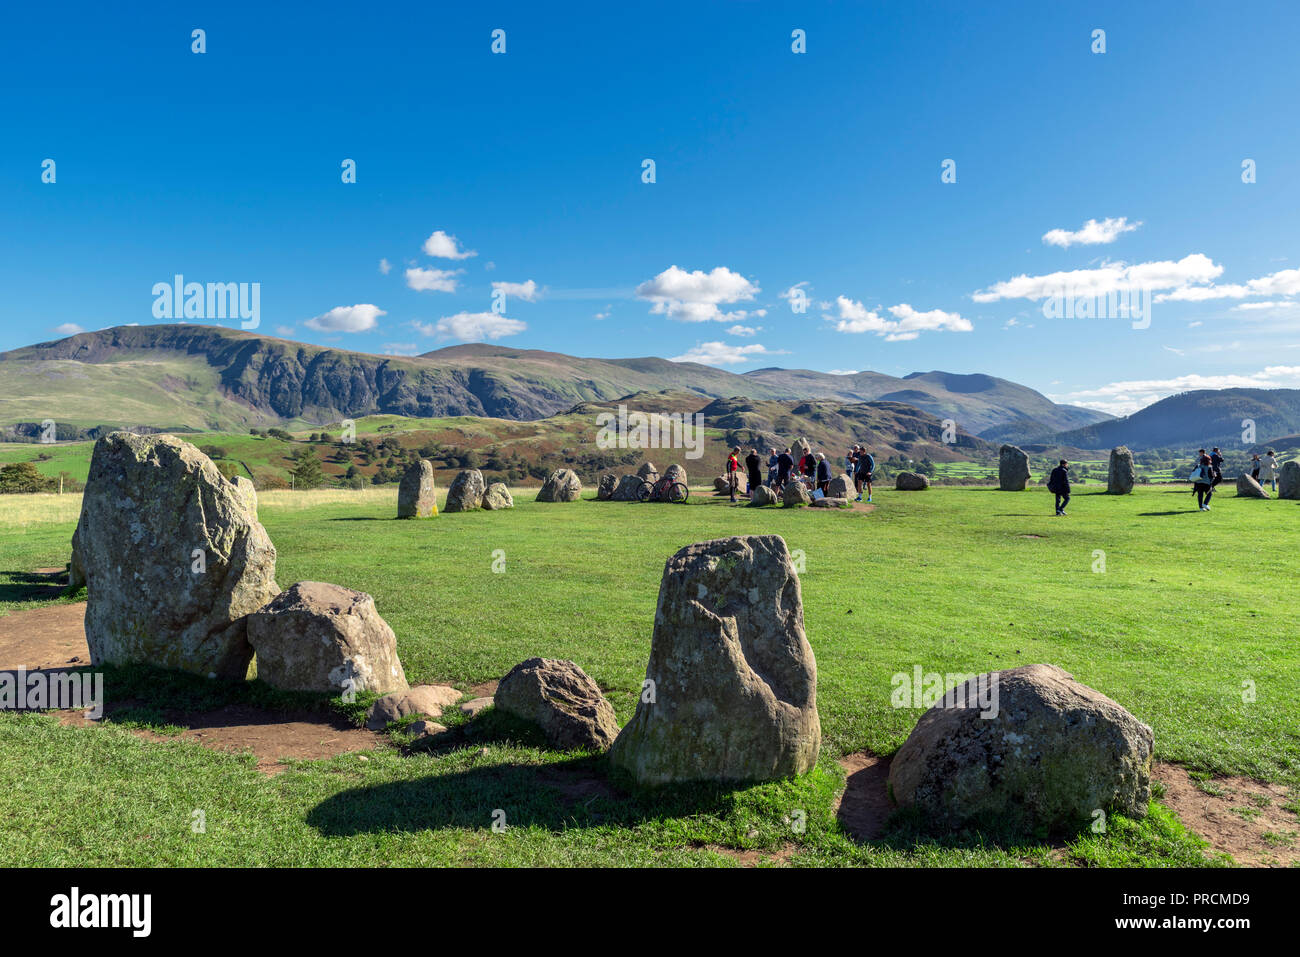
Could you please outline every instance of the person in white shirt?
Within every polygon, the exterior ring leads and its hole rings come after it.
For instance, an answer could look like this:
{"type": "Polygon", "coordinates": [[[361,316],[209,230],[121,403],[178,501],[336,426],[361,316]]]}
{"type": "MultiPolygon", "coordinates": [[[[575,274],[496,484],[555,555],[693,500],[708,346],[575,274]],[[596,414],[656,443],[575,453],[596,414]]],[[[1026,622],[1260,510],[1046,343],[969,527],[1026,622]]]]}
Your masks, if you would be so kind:
{"type": "Polygon", "coordinates": [[[1278,465],[1274,451],[1270,449],[1260,460],[1259,481],[1261,485],[1267,483],[1271,485],[1272,490],[1276,493],[1278,470],[1278,465]]]}

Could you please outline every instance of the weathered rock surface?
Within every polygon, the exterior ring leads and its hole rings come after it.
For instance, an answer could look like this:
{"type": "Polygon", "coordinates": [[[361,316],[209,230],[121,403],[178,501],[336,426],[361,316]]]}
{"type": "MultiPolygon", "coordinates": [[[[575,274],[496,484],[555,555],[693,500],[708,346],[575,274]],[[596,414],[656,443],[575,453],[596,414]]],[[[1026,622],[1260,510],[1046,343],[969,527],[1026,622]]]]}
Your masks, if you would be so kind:
{"type": "Polygon", "coordinates": [[[485,491],[482,501],[482,508],[489,510],[498,510],[512,508],[514,503],[512,495],[505,483],[498,482],[490,484],[485,491]]]}
{"type": "Polygon", "coordinates": [[[377,611],[370,595],[332,584],[306,581],[297,583],[248,617],[248,639],[257,654],[257,677],[275,687],[288,690],[316,691],[333,693],[371,691],[381,694],[409,689],[396,648],[396,636],[377,611]]]}
{"type": "Polygon", "coordinates": [[[804,631],[800,584],[784,540],[777,536],[742,536],[685,546],[667,561],[660,589],[645,687],[635,714],[610,749],[610,762],[644,786],[703,780],[730,781],[769,780],[798,775],[814,767],[820,742],[820,723],[816,705],[816,662],[804,631]]]}
{"type": "MultiPolygon", "coordinates": [[[[682,466],[674,464],[669,466],[664,473],[664,478],[670,482],[679,483],[689,488],[686,471],[682,466]]],[[[657,500],[666,500],[667,496],[666,486],[664,491],[659,493],[657,500]]]]}
{"type": "Polygon", "coordinates": [[[794,481],[789,481],[782,487],[781,498],[784,505],[793,507],[810,503],[811,497],[801,483],[794,481]]]}
{"type": "Polygon", "coordinates": [[[597,499],[602,501],[611,499],[618,483],[618,477],[611,473],[606,473],[600,477],[597,492],[597,499]]]}
{"type": "Polygon", "coordinates": [[[462,693],[453,687],[442,685],[418,685],[403,691],[394,692],[381,697],[373,703],[367,713],[366,727],[371,730],[383,730],[389,724],[413,714],[422,714],[430,718],[440,717],[443,709],[456,703],[463,697],[462,693]]]}
{"type": "Polygon", "coordinates": [[[1125,445],[1111,449],[1108,467],[1108,485],[1107,490],[1109,494],[1130,494],[1133,490],[1137,477],[1135,462],[1133,454],[1125,445]]]}
{"type": "Polygon", "coordinates": [[[652,483],[658,480],[659,476],[658,471],[652,462],[646,461],[639,466],[636,473],[637,476],[652,483]]]}
{"type": "Polygon", "coordinates": [[[1300,463],[1289,461],[1282,465],[1279,475],[1278,488],[1278,498],[1291,500],[1300,499],[1300,463]]]}
{"type": "Polygon", "coordinates": [[[999,455],[999,486],[1001,490],[1014,491],[1024,491],[1031,476],[1027,455],[1020,448],[1007,444],[1000,446],[999,455]]]}
{"type": "Polygon", "coordinates": [[[905,471],[898,473],[896,480],[896,490],[905,491],[916,491],[925,490],[930,487],[929,477],[919,473],[905,471]]]}
{"type": "Polygon", "coordinates": [[[752,490],[750,497],[751,502],[751,506],[758,507],[776,504],[777,498],[774,490],[767,486],[762,485],[752,490]]]}
{"type": "Polygon", "coordinates": [[[635,475],[625,475],[620,480],[610,499],[617,501],[638,501],[638,497],[644,483],[642,479],[635,475]]]}
{"type": "Polygon", "coordinates": [[[274,580],[276,551],[236,484],[225,479],[208,457],[192,445],[173,436],[115,432],[96,441],[74,540],[73,579],[80,572],[87,586],[86,637],[93,665],[139,662],[209,675],[244,678],[252,656],[245,618],[280,592],[274,580]]]}
{"type": "Polygon", "coordinates": [[[1150,766],[1153,748],[1153,730],[1111,699],[1078,682],[1058,666],[1037,664],[979,676],[949,692],[943,701],[926,712],[891,763],[890,781],[894,799],[901,805],[917,804],[939,823],[954,826],[976,818],[993,818],[1023,812],[1025,826],[1067,829],[1091,822],[1095,810],[1145,817],[1150,796],[1150,766]]]}
{"type": "Polygon", "coordinates": [[[437,513],[434,482],[434,471],[431,461],[421,458],[406,469],[399,484],[397,518],[420,518],[429,517],[437,513]]]}
{"type": "Polygon", "coordinates": [[[832,498],[849,498],[857,495],[853,479],[846,474],[840,474],[831,479],[827,487],[826,496],[832,498]]]}
{"type": "Polygon", "coordinates": [[[459,705],[459,710],[464,713],[471,716],[477,715],[480,711],[487,707],[492,706],[494,700],[492,696],[482,696],[470,700],[459,705]]]}
{"type": "Polygon", "coordinates": [[[1238,476],[1236,487],[1238,497],[1246,497],[1258,499],[1270,499],[1271,495],[1248,473],[1243,472],[1238,476]]]}
{"type": "Polygon", "coordinates": [[[467,469],[458,473],[450,486],[444,510],[449,513],[475,510],[482,507],[482,500],[485,490],[485,482],[479,469],[467,469]]]}
{"type": "Polygon", "coordinates": [[[258,499],[255,486],[252,480],[243,476],[237,476],[233,481],[237,493],[243,502],[250,515],[254,520],[258,520],[258,499]]]}
{"type": "Polygon", "coordinates": [[[825,497],[813,499],[810,504],[814,507],[829,508],[840,508],[848,504],[848,499],[839,497],[823,496],[825,497]]]}
{"type": "Polygon", "coordinates": [[[569,469],[557,469],[551,473],[544,483],[536,498],[537,502],[571,502],[579,499],[582,488],[581,481],[575,472],[569,469]]]}
{"type": "Polygon", "coordinates": [[[552,746],[564,750],[578,748],[605,750],[612,744],[618,733],[615,712],[592,679],[572,661],[533,657],[517,665],[502,679],[494,695],[494,702],[497,709],[538,725],[552,746]]]}
{"type": "Polygon", "coordinates": [[[713,478],[713,487],[715,492],[726,494],[729,490],[729,482],[727,477],[724,475],[713,478]]]}

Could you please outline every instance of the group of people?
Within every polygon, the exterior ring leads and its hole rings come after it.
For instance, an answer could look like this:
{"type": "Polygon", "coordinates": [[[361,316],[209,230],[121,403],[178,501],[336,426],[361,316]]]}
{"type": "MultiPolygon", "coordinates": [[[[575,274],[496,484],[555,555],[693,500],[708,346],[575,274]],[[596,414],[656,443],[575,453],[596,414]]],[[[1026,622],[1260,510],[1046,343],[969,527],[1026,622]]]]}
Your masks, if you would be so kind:
{"type": "MultiPolygon", "coordinates": [[[[742,462],[747,481],[746,495],[751,495],[759,485],[766,485],[779,494],[790,481],[797,481],[825,495],[833,478],[831,463],[822,452],[813,453],[810,448],[801,445],[797,462],[790,447],[779,452],[774,448],[769,448],[766,465],[766,482],[763,478],[763,462],[756,448],[749,448],[742,462]]],[[[867,502],[871,501],[875,463],[874,458],[862,445],[854,445],[844,457],[845,471],[853,478],[856,494],[855,501],[862,502],[864,488],[867,502]]],[[[727,461],[727,475],[731,502],[737,501],[742,464],[740,447],[734,447],[727,461]]]]}

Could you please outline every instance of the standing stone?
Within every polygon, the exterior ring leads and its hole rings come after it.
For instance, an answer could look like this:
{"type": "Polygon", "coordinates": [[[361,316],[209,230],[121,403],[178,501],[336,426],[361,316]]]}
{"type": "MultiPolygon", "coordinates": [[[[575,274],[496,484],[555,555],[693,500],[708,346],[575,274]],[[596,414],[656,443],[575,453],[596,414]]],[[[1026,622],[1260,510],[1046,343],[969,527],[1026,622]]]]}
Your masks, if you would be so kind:
{"type": "Polygon", "coordinates": [[[476,510],[482,507],[482,500],[485,490],[485,485],[481,472],[475,468],[458,472],[450,487],[444,509],[448,513],[476,510]]]}
{"type": "Polygon", "coordinates": [[[1112,449],[1110,453],[1108,472],[1108,494],[1131,494],[1136,482],[1136,469],[1133,453],[1125,446],[1120,446],[1112,449]]]}
{"type": "Polygon", "coordinates": [[[930,487],[930,482],[928,477],[922,474],[908,471],[899,472],[896,478],[896,490],[903,491],[914,491],[925,490],[930,487]]]}
{"type": "Polygon", "coordinates": [[[999,486],[1002,491],[1024,491],[1031,476],[1027,455],[1019,448],[1005,443],[999,450],[999,486]]]}
{"type": "Polygon", "coordinates": [[[611,497],[612,501],[638,501],[639,493],[644,483],[642,479],[635,475],[625,475],[620,480],[611,497]]]}
{"type": "Polygon", "coordinates": [[[1288,461],[1282,465],[1278,483],[1278,498],[1291,500],[1300,499],[1300,464],[1295,461],[1288,461]]]}
{"type": "Polygon", "coordinates": [[[792,507],[807,505],[811,502],[811,497],[802,484],[796,481],[788,481],[783,487],[781,495],[782,501],[785,506],[792,507]]]}
{"type": "Polygon", "coordinates": [[[654,483],[658,480],[659,474],[653,463],[646,461],[639,466],[637,470],[636,475],[644,480],[654,483]]]}
{"type": "Polygon", "coordinates": [[[569,469],[557,469],[546,479],[536,498],[536,502],[571,502],[579,499],[582,488],[581,482],[576,473],[569,469]]]}
{"type": "Polygon", "coordinates": [[[852,478],[842,473],[831,480],[828,485],[825,497],[838,498],[851,498],[857,495],[855,484],[852,478]]]}
{"type": "Polygon", "coordinates": [[[95,445],[74,540],[73,569],[80,568],[88,590],[84,627],[93,665],[142,663],[225,677],[244,678],[252,656],[245,618],[280,592],[274,580],[276,552],[263,527],[249,511],[245,499],[202,451],[173,436],[114,432],[99,439],[95,445]]]}
{"type": "Polygon", "coordinates": [[[597,493],[597,500],[606,501],[611,499],[618,483],[618,477],[611,473],[607,473],[602,475],[599,481],[597,493]]]}
{"type": "Polygon", "coordinates": [[[642,786],[687,781],[751,781],[779,779],[805,773],[816,763],[821,735],[816,702],[816,662],[804,631],[800,584],[785,542],[778,536],[743,536],[688,545],[668,560],[660,587],[645,687],[633,718],[618,736],[609,754],[611,765],[625,769],[642,786]]]}
{"type": "Polygon", "coordinates": [[[489,510],[497,510],[513,508],[513,498],[508,488],[504,483],[498,482],[490,484],[485,491],[482,501],[482,508],[489,510]]]}
{"type": "Polygon", "coordinates": [[[430,517],[437,514],[434,483],[434,470],[431,462],[422,458],[408,466],[399,484],[397,518],[419,518],[430,517]]]}
{"type": "Polygon", "coordinates": [[[896,803],[919,806],[939,823],[955,826],[976,818],[989,819],[1024,812],[1026,827],[1069,829],[1093,821],[1096,809],[1144,818],[1149,800],[1153,731],[1113,700],[1080,683],[1058,666],[1037,664],[976,676],[953,690],[924,714],[890,764],[890,784],[896,803]]]}
{"type": "Polygon", "coordinates": [[[306,581],[297,583],[248,617],[248,639],[257,655],[257,678],[279,689],[335,693],[371,691],[381,694],[405,691],[409,688],[396,648],[396,635],[376,610],[372,596],[333,584],[306,581]]]}
{"type": "Polygon", "coordinates": [[[750,500],[751,506],[760,507],[776,504],[777,498],[774,490],[765,485],[760,485],[751,491],[750,500]]]}
{"type": "Polygon", "coordinates": [[[1249,473],[1243,472],[1238,476],[1236,487],[1238,497],[1245,497],[1257,499],[1270,499],[1271,495],[1249,473]]]}
{"type": "Polygon", "coordinates": [[[614,710],[591,678],[572,661],[541,658],[531,658],[517,665],[501,680],[494,696],[494,705],[497,709],[538,725],[551,745],[564,750],[579,748],[603,751],[609,747],[618,735],[618,727],[614,710]]]}

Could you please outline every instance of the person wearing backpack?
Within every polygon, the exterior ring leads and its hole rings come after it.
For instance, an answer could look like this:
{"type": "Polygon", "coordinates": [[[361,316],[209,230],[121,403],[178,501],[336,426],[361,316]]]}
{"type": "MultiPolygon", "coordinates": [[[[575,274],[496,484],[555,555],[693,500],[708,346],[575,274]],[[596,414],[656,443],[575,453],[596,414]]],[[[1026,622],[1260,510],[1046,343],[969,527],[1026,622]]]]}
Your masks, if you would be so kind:
{"type": "Polygon", "coordinates": [[[1047,487],[1050,492],[1054,493],[1056,501],[1056,516],[1065,516],[1070,497],[1070,486],[1068,472],[1068,460],[1062,459],[1059,464],[1050,474],[1047,487]]]}
{"type": "Polygon", "coordinates": [[[866,502],[872,502],[872,482],[874,470],[874,457],[864,448],[859,445],[856,461],[855,484],[858,493],[855,500],[860,503],[863,499],[861,494],[865,485],[867,495],[866,502]]]}

